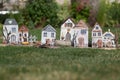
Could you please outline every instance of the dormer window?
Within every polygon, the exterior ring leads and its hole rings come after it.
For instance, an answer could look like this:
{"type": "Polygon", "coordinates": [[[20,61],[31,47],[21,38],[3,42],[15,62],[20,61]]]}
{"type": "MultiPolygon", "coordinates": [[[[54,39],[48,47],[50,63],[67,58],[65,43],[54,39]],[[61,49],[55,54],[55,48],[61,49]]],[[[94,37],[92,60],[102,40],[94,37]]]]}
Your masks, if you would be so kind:
{"type": "Polygon", "coordinates": [[[65,23],[65,27],[72,27],[72,23],[65,23]]]}
{"type": "Polygon", "coordinates": [[[8,21],[9,24],[13,24],[12,23],[11,19],[10,21],[8,21]]]}

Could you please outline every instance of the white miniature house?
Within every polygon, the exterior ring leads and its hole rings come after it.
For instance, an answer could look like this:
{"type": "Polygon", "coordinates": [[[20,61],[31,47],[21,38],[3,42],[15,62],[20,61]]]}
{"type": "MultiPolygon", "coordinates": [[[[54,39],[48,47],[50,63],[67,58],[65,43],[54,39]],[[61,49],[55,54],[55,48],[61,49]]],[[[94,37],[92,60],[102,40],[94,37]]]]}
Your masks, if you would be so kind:
{"type": "Polygon", "coordinates": [[[55,44],[56,34],[56,30],[50,25],[48,25],[42,29],[41,40],[41,44],[43,44],[54,45],[55,44]]]}
{"type": "Polygon", "coordinates": [[[29,41],[28,36],[29,36],[29,32],[28,28],[24,25],[22,25],[19,29],[19,41],[20,43],[24,42],[28,42],[29,41]]]}
{"type": "Polygon", "coordinates": [[[3,26],[3,40],[6,41],[6,42],[11,44],[12,43],[17,44],[18,42],[18,36],[19,38],[18,31],[18,25],[15,19],[6,19],[3,26]]]}
{"type": "Polygon", "coordinates": [[[113,48],[111,47],[116,47],[115,42],[115,36],[111,31],[110,33],[110,28],[107,33],[106,31],[103,35],[103,43],[104,47],[113,48]]]}
{"type": "Polygon", "coordinates": [[[73,28],[75,25],[73,21],[71,20],[73,19],[68,18],[68,19],[64,21],[64,22],[61,26],[60,36],[60,40],[68,41],[72,41],[73,36],[74,32],[73,33],[73,28]]]}
{"type": "Polygon", "coordinates": [[[77,23],[79,24],[76,24],[75,28],[74,26],[74,32],[73,39],[74,47],[79,47],[83,48],[88,47],[88,27],[83,20],[81,20],[77,23]]]}
{"type": "Polygon", "coordinates": [[[92,31],[92,47],[95,48],[102,48],[103,47],[103,43],[102,39],[103,35],[102,34],[102,30],[99,24],[97,23],[96,23],[92,31]]]}

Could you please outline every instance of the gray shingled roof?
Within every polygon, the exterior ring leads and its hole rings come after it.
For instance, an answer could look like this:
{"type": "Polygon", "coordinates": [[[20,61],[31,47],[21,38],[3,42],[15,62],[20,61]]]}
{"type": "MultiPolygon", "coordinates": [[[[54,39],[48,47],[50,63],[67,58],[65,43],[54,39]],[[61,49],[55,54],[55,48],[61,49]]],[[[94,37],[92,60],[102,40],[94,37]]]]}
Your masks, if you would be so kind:
{"type": "Polygon", "coordinates": [[[43,31],[52,32],[56,32],[56,30],[50,25],[48,25],[41,30],[43,31]]]}
{"type": "Polygon", "coordinates": [[[6,19],[4,23],[4,25],[18,25],[15,19],[6,19]]]}

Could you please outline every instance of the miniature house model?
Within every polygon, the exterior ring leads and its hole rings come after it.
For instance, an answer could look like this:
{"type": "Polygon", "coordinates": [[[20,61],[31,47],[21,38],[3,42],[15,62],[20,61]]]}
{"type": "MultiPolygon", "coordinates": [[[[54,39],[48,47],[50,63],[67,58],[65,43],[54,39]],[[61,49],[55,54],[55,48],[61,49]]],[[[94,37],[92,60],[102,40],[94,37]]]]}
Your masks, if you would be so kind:
{"type": "Polygon", "coordinates": [[[28,42],[29,31],[27,27],[23,25],[23,27],[22,25],[19,29],[19,40],[20,44],[22,42],[28,42]]]}
{"type": "Polygon", "coordinates": [[[96,48],[94,47],[98,48],[102,48],[103,47],[102,34],[102,30],[100,26],[98,26],[100,25],[96,23],[92,31],[92,47],[96,48]]]}
{"type": "Polygon", "coordinates": [[[69,18],[70,19],[65,20],[65,21],[61,26],[60,39],[60,40],[71,41],[73,36],[72,37],[73,33],[74,35],[73,28],[75,25],[73,21],[69,18]]]}
{"type": "Polygon", "coordinates": [[[74,33],[73,38],[74,46],[81,47],[88,47],[88,26],[84,23],[85,22],[81,20],[77,23],[79,24],[76,24],[75,28],[74,26],[74,33]]]}
{"type": "Polygon", "coordinates": [[[109,47],[107,48],[116,47],[115,42],[115,35],[114,34],[110,32],[110,28],[107,33],[106,31],[103,35],[103,43],[104,47],[109,47]]]}
{"type": "Polygon", "coordinates": [[[19,38],[18,33],[18,25],[15,19],[6,19],[3,26],[3,40],[7,42],[8,43],[13,43],[17,44],[18,42],[18,36],[19,38]]]}
{"type": "Polygon", "coordinates": [[[54,45],[56,37],[56,31],[51,25],[47,25],[46,27],[42,29],[41,40],[41,44],[54,45]]]}

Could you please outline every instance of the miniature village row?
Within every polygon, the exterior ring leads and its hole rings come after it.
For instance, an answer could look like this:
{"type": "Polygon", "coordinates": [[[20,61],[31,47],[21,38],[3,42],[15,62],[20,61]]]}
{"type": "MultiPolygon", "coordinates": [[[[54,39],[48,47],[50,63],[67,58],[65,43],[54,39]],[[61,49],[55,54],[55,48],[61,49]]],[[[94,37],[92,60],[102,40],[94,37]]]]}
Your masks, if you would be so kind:
{"type": "MultiPolygon", "coordinates": [[[[72,19],[69,18],[61,25],[60,38],[59,42],[64,43],[62,44],[69,42],[71,43],[69,44],[75,47],[86,48],[88,47],[88,27],[85,22],[81,20],[76,24],[74,23],[72,19]]],[[[18,25],[15,19],[6,19],[3,26],[3,43],[6,44],[17,44],[15,45],[22,44],[29,44],[35,42],[36,42],[37,37],[35,36],[30,35],[29,32],[28,28],[24,25],[20,27],[18,27],[18,25]]],[[[115,36],[114,34],[109,31],[111,30],[109,30],[103,34],[102,31],[101,27],[96,23],[93,29],[92,30],[92,43],[91,41],[92,47],[97,48],[107,47],[111,48],[112,47],[116,47],[115,42],[115,36]]],[[[50,25],[48,25],[42,29],[41,36],[41,44],[39,45],[43,45],[46,44],[52,46],[54,46],[55,45],[57,40],[56,39],[56,30],[50,25]]]]}

